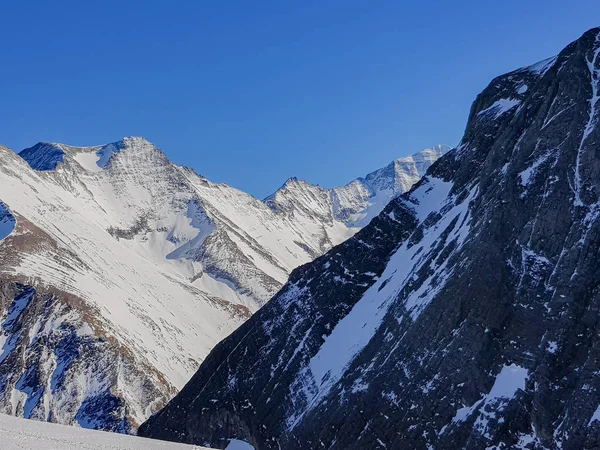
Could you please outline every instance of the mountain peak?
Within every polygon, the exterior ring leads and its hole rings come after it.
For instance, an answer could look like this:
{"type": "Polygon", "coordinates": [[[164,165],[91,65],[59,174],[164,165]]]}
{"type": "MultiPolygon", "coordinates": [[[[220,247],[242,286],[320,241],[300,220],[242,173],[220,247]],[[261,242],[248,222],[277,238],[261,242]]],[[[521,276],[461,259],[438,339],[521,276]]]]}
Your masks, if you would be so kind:
{"type": "Polygon", "coordinates": [[[393,195],[391,196],[408,191],[416,181],[420,179],[430,165],[446,153],[451,150],[451,147],[440,144],[405,157],[397,158],[384,167],[367,174],[364,178],[365,182],[373,192],[388,191],[393,195]]]}
{"type": "Polygon", "coordinates": [[[160,149],[143,137],[130,136],[108,144],[88,147],[74,146],[59,143],[49,142],[40,142],[32,147],[22,150],[19,154],[30,166],[33,169],[39,171],[52,171],[56,169],[60,163],[64,163],[66,158],[73,158],[83,167],[88,170],[97,171],[108,167],[113,155],[125,151],[133,153],[151,153],[158,154],[161,158],[166,160],[166,156],[160,149]]]}
{"type": "Polygon", "coordinates": [[[156,146],[145,138],[140,136],[127,136],[116,142],[112,143],[113,145],[125,148],[137,148],[150,146],[151,147],[157,148],[156,146]]]}
{"type": "Polygon", "coordinates": [[[293,176],[294,177],[289,177],[284,184],[284,186],[292,184],[295,184],[299,182],[300,181],[297,177],[293,176]]]}
{"type": "Polygon", "coordinates": [[[105,169],[108,167],[114,155],[122,152],[126,152],[130,153],[136,157],[141,154],[148,153],[158,153],[163,159],[167,160],[167,158],[161,150],[143,137],[124,137],[123,139],[100,147],[96,152],[98,159],[96,163],[98,167],[105,169]]]}
{"type": "Polygon", "coordinates": [[[273,201],[280,195],[285,191],[289,190],[293,191],[296,189],[309,186],[312,187],[316,187],[316,185],[312,185],[304,180],[298,178],[294,176],[287,179],[276,191],[263,199],[263,203],[264,202],[273,206],[273,201]]]}
{"type": "Polygon", "coordinates": [[[265,203],[272,209],[276,211],[297,211],[301,209],[313,215],[315,211],[314,206],[319,205],[320,216],[329,222],[336,220],[355,230],[364,226],[384,208],[393,197],[409,190],[425,173],[429,166],[452,148],[444,145],[438,145],[414,154],[391,161],[387,166],[370,173],[364,177],[360,177],[344,185],[329,189],[314,185],[294,177],[289,178],[277,191],[264,199],[265,203]]]}

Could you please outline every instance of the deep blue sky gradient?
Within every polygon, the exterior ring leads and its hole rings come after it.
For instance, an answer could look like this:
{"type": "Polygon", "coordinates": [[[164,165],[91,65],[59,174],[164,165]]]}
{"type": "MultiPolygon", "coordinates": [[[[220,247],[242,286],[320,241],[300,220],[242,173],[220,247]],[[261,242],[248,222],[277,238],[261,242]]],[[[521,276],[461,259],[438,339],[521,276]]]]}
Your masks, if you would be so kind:
{"type": "Polygon", "coordinates": [[[235,1],[213,2],[200,1],[140,2],[106,0],[99,2],[30,0],[0,3],[0,142],[18,151],[41,140],[83,145],[106,143],[131,135],[142,135],[159,146],[176,162],[193,167],[213,181],[228,183],[262,198],[277,188],[291,175],[325,186],[341,185],[398,157],[438,143],[457,145],[463,132],[471,102],[494,76],[554,55],[589,28],[600,25],[600,1],[565,2],[560,0],[487,2],[461,1],[235,1]]]}

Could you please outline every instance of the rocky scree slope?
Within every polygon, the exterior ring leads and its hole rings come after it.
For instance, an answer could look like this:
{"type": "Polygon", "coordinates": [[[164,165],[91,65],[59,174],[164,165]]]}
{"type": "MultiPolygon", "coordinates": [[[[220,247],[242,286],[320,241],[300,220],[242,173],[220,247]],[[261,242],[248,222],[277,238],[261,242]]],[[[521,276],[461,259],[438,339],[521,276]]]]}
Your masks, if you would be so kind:
{"type": "Polygon", "coordinates": [[[307,265],[295,270],[284,288],[260,311],[214,349],[193,378],[173,400],[139,429],[141,435],[222,448],[231,436],[250,441],[257,449],[478,448],[597,448],[600,441],[600,273],[597,262],[600,244],[600,30],[596,27],[565,48],[558,56],[498,77],[475,99],[461,145],[435,163],[411,192],[392,201],[376,219],[349,240],[307,265]]]}
{"type": "Polygon", "coordinates": [[[213,183],[187,168],[172,164],[160,149],[141,138],[128,138],[110,145],[83,148],[43,142],[16,154],[5,147],[0,148],[0,412],[29,418],[130,433],[181,388],[215,344],[234,330],[285,282],[291,269],[318,256],[356,231],[338,219],[324,220],[322,216],[276,213],[271,206],[226,185],[213,183]]]}

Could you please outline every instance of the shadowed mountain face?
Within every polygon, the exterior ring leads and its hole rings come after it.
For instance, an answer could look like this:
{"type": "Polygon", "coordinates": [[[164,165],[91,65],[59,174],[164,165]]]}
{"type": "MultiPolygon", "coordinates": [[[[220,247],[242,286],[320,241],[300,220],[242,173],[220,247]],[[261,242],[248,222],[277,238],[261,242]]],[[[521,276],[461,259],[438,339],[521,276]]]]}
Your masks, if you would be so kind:
{"type": "Polygon", "coordinates": [[[245,439],[260,449],[471,448],[597,448],[600,437],[600,272],[597,263],[600,247],[600,28],[595,28],[564,49],[557,57],[498,77],[474,101],[461,145],[436,162],[411,192],[392,201],[376,219],[349,240],[308,265],[296,269],[283,289],[260,311],[214,349],[193,378],[169,404],[139,429],[143,436],[223,447],[229,438],[245,439]]]}

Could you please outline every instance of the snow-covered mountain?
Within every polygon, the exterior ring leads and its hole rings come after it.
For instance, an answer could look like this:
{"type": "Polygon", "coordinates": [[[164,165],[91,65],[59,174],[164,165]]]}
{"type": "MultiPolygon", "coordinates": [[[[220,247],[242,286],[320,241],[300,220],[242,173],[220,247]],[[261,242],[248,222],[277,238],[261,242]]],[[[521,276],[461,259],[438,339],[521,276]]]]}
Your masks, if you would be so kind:
{"type": "Polygon", "coordinates": [[[162,151],[142,138],[128,138],[112,144],[86,148],[42,142],[17,154],[0,146],[0,411],[14,415],[129,433],[182,387],[216,343],[233,331],[281,287],[295,267],[308,262],[354,234],[358,228],[319,211],[303,210],[303,214],[280,210],[227,185],[212,183],[192,170],[171,163],[162,151]]]}
{"type": "Polygon", "coordinates": [[[356,179],[344,186],[328,189],[313,185],[296,178],[291,178],[277,191],[264,200],[274,211],[287,215],[298,217],[317,215],[319,222],[328,223],[341,222],[351,229],[358,230],[367,224],[374,217],[379,214],[392,198],[409,190],[425,173],[434,162],[451,149],[447,146],[439,145],[407,157],[396,159],[385,167],[368,174],[363,178],[356,179]]]}
{"type": "Polygon", "coordinates": [[[287,284],[268,304],[213,350],[190,382],[168,405],[139,428],[142,435],[221,448],[231,436],[250,441],[257,449],[544,449],[596,449],[600,442],[600,272],[598,268],[600,242],[600,28],[594,28],[564,49],[558,56],[496,78],[474,101],[461,144],[436,162],[410,192],[392,200],[382,212],[352,238],[292,273],[287,284]]]}

